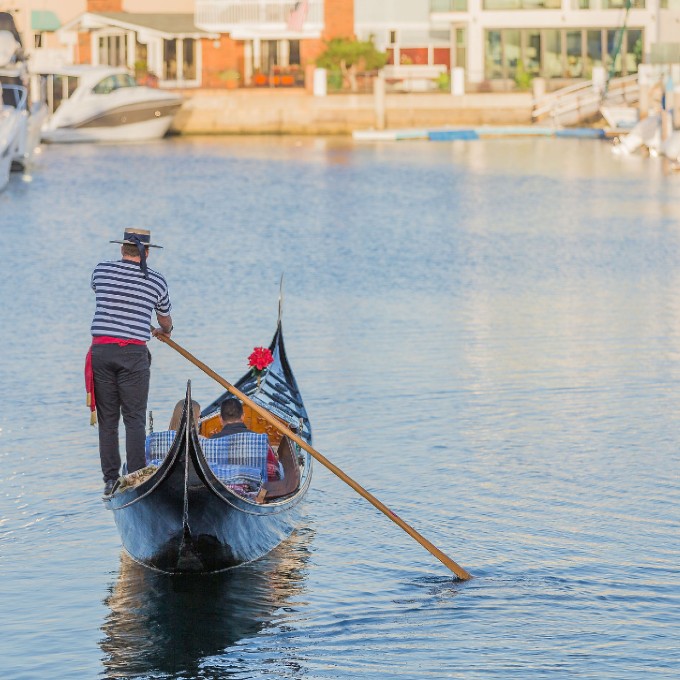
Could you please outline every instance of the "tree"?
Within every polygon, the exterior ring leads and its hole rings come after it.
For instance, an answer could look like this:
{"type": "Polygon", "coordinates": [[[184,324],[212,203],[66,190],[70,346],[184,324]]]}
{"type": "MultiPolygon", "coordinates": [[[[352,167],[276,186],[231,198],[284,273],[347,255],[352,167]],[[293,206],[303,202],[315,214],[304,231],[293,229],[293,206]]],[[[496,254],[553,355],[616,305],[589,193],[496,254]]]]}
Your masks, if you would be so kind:
{"type": "Polygon", "coordinates": [[[384,66],[387,60],[387,54],[377,50],[372,39],[365,41],[343,38],[334,38],[326,42],[326,50],[316,61],[317,66],[328,69],[329,71],[341,73],[344,80],[349,83],[350,89],[354,92],[358,91],[357,80],[357,74],[361,71],[379,70],[384,66]]]}

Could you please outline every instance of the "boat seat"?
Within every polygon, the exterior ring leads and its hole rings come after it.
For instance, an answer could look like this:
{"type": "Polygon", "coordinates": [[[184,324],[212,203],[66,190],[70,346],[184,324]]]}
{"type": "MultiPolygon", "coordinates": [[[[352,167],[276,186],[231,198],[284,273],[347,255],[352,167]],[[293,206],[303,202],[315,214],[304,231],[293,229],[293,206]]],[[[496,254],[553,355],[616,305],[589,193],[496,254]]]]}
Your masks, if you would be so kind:
{"type": "Polygon", "coordinates": [[[146,437],[145,448],[146,465],[154,464],[159,466],[164,460],[175,438],[176,434],[176,430],[169,430],[165,431],[153,432],[146,437]]]}
{"type": "Polygon", "coordinates": [[[261,482],[267,482],[267,455],[269,447],[268,435],[249,432],[240,432],[235,434],[217,438],[201,440],[201,444],[204,456],[210,467],[213,471],[220,466],[234,466],[252,469],[259,471],[261,482]]]}
{"type": "Polygon", "coordinates": [[[211,465],[211,470],[220,481],[224,484],[231,487],[233,486],[247,489],[254,492],[258,491],[263,483],[261,471],[255,468],[237,465],[211,465]]]}
{"type": "Polygon", "coordinates": [[[296,459],[296,452],[295,447],[291,440],[287,437],[283,437],[277,451],[280,463],[283,467],[284,475],[282,479],[268,481],[263,485],[266,492],[266,501],[271,500],[292,494],[298,489],[300,482],[300,469],[296,459]]]}

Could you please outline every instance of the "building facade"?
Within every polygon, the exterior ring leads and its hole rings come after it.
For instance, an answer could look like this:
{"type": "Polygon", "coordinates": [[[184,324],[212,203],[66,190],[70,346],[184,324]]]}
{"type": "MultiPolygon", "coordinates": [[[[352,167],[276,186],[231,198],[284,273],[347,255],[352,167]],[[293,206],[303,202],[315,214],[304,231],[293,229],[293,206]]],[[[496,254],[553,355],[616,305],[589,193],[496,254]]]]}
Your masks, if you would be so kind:
{"type": "Polygon", "coordinates": [[[680,1],[673,0],[430,0],[431,18],[438,23],[446,22],[457,35],[463,49],[457,50],[458,58],[453,65],[465,68],[466,80],[470,83],[492,88],[512,86],[521,79],[540,77],[552,80],[554,86],[576,79],[590,79],[594,67],[603,67],[615,76],[636,73],[639,64],[646,60],[655,44],[666,41],[680,41],[680,1]]]}
{"type": "Polygon", "coordinates": [[[448,68],[451,62],[451,39],[450,26],[446,21],[437,23],[430,17],[430,0],[355,0],[355,30],[357,37],[363,40],[373,40],[377,48],[388,53],[389,57],[388,63],[392,65],[444,65],[448,68]]]}
{"type": "Polygon", "coordinates": [[[279,86],[304,84],[305,73],[323,51],[325,41],[340,37],[348,38],[354,36],[354,0],[196,0],[195,19],[197,26],[206,31],[217,32],[227,37],[234,45],[235,60],[232,67],[241,71],[245,85],[279,86]]]}

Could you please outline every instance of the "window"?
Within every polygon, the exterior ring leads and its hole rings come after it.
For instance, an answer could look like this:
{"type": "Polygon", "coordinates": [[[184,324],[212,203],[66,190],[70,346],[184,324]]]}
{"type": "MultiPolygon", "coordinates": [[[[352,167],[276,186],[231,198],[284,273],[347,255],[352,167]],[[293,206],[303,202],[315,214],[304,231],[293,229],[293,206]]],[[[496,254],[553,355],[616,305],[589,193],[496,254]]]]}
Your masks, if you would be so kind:
{"type": "Polygon", "coordinates": [[[626,37],[626,48],[624,69],[627,74],[638,72],[638,66],[642,62],[643,48],[642,29],[628,29],[626,37]]]}
{"type": "Polygon", "coordinates": [[[395,30],[391,30],[390,32],[389,30],[389,44],[394,46],[397,42],[397,33],[395,30]]]}
{"type": "Polygon", "coordinates": [[[117,74],[108,76],[102,80],[92,89],[95,94],[108,94],[114,91],[114,90],[129,87],[134,87],[137,85],[133,77],[127,74],[117,74]]]}
{"type": "Polygon", "coordinates": [[[430,0],[430,12],[449,12],[454,11],[463,12],[467,11],[467,0],[430,0]]]}
{"type": "Polygon", "coordinates": [[[42,48],[43,46],[43,33],[41,32],[36,32],[34,35],[34,47],[37,48],[42,48]]]}
{"type": "Polygon", "coordinates": [[[500,30],[489,30],[487,33],[486,43],[485,76],[488,79],[497,79],[503,77],[503,60],[501,34],[500,30]]]}
{"type": "Polygon", "coordinates": [[[561,33],[560,29],[548,29],[544,31],[545,45],[545,59],[543,69],[544,76],[548,78],[563,77],[562,57],[561,44],[562,46],[561,33]]]}
{"type": "Polygon", "coordinates": [[[602,0],[602,9],[626,9],[629,1],[630,1],[630,7],[634,9],[645,9],[645,0],[602,0]]]}
{"type": "Polygon", "coordinates": [[[300,40],[289,40],[289,65],[301,65],[300,48],[300,40]]]}
{"type": "Polygon", "coordinates": [[[607,50],[607,57],[606,64],[607,72],[612,74],[619,77],[622,73],[622,58],[621,51],[623,35],[623,31],[619,30],[606,30],[607,40],[606,44],[607,50]]]}
{"type": "Polygon", "coordinates": [[[485,33],[485,75],[486,79],[511,78],[517,77],[520,61],[524,71],[534,77],[539,76],[547,78],[591,78],[594,67],[610,66],[612,59],[616,53],[615,75],[627,75],[636,72],[643,56],[644,36],[641,28],[630,28],[624,32],[614,29],[545,29],[512,29],[490,30],[485,33]]]}
{"type": "Polygon", "coordinates": [[[540,75],[541,65],[541,35],[540,30],[535,30],[531,29],[522,32],[525,34],[524,55],[524,62],[525,70],[530,74],[534,76],[540,75]]]}
{"type": "Polygon", "coordinates": [[[505,72],[505,77],[514,78],[517,72],[521,58],[521,54],[520,31],[516,29],[505,29],[503,32],[504,53],[506,69],[505,72]]]}
{"type": "Polygon", "coordinates": [[[191,38],[185,38],[182,40],[183,46],[182,80],[196,80],[196,41],[191,38]]]}
{"type": "Polygon", "coordinates": [[[466,28],[462,27],[457,27],[455,30],[455,66],[462,67],[466,67],[466,58],[467,54],[466,43],[466,28]]]}
{"type": "Polygon", "coordinates": [[[127,36],[124,34],[113,34],[98,37],[98,48],[99,64],[113,66],[127,66],[127,36]]]}
{"type": "Polygon", "coordinates": [[[588,30],[586,34],[587,50],[586,75],[591,77],[593,68],[602,66],[603,62],[602,57],[602,30],[588,30]]]}
{"type": "Polygon", "coordinates": [[[483,0],[483,9],[488,10],[532,10],[555,9],[561,9],[561,0],[483,0]]]}
{"type": "Polygon", "coordinates": [[[582,30],[566,31],[566,43],[567,73],[570,78],[579,78],[583,77],[584,65],[582,55],[582,30]]]}
{"type": "Polygon", "coordinates": [[[165,80],[177,80],[177,40],[173,39],[169,40],[165,39],[163,41],[163,76],[165,80]]]}

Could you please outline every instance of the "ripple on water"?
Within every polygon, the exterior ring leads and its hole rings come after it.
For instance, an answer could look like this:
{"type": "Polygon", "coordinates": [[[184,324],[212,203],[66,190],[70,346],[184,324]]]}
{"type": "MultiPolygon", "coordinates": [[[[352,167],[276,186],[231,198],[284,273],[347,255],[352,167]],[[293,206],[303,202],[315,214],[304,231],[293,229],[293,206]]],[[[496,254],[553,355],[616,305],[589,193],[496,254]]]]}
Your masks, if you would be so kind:
{"type": "MultiPolygon", "coordinates": [[[[467,144],[354,145],[339,139],[209,138],[136,146],[50,146],[41,156],[30,184],[14,181],[0,196],[0,219],[6,243],[25,243],[6,252],[0,276],[2,367],[4,401],[0,414],[0,655],[7,678],[114,678],[396,678],[672,678],[677,665],[678,583],[680,356],[678,285],[680,186],[654,159],[616,159],[601,142],[570,140],[490,140],[467,144]],[[93,302],[88,283],[93,264],[116,255],[109,243],[129,223],[150,227],[166,248],[152,260],[171,282],[177,341],[230,380],[243,374],[251,347],[267,343],[274,331],[279,277],[285,271],[284,324],[288,353],[312,420],[316,447],[476,578],[463,584],[404,532],[318,465],[301,529],[280,549],[253,565],[212,579],[170,579],[142,569],[123,556],[111,516],[101,507],[96,430],[89,428],[81,375],[93,302]]],[[[166,347],[154,343],[150,403],[156,423],[163,423],[191,379],[193,395],[205,405],[222,390],[166,347]]]]}

